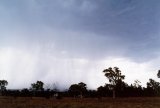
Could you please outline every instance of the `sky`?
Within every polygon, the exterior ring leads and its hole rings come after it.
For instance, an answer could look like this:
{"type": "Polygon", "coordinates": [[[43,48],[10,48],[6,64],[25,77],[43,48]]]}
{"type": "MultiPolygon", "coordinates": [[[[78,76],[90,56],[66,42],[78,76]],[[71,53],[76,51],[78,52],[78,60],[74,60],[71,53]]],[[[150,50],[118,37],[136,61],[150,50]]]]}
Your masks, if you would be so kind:
{"type": "Polygon", "coordinates": [[[159,65],[160,61],[160,11],[160,0],[11,0],[13,1],[5,0],[0,0],[0,79],[5,79],[9,82],[8,89],[30,88],[30,84],[40,80],[44,82],[46,87],[49,85],[55,85],[60,89],[67,89],[72,84],[82,82],[86,82],[88,89],[95,89],[109,82],[102,71],[107,68],[117,66],[125,76],[125,81],[129,84],[134,83],[135,80],[139,80],[142,86],[146,86],[146,82],[151,78],[159,82],[159,80],[156,75],[160,67],[159,65]]]}

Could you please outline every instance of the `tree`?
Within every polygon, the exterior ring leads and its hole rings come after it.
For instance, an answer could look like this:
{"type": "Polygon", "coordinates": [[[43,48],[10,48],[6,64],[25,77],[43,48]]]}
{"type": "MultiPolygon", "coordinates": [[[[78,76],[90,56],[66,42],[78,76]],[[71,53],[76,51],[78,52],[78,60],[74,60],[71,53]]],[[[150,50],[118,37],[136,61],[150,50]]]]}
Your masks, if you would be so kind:
{"type": "Polygon", "coordinates": [[[156,80],[151,79],[150,78],[148,83],[147,81],[147,88],[151,88],[156,94],[160,93],[160,83],[155,81],[156,80]]]}
{"type": "Polygon", "coordinates": [[[8,83],[6,80],[0,80],[0,91],[2,91],[6,90],[6,85],[7,87],[8,83]]]}
{"type": "Polygon", "coordinates": [[[79,86],[76,84],[72,84],[69,88],[69,92],[71,96],[75,97],[79,95],[79,86]]]}
{"type": "Polygon", "coordinates": [[[141,87],[140,83],[142,83],[138,80],[135,80],[133,84],[134,89],[135,88],[137,88],[141,87]]]}
{"type": "Polygon", "coordinates": [[[82,97],[83,95],[87,90],[86,84],[82,82],[81,82],[77,84],[72,84],[69,89],[69,91],[71,94],[71,95],[75,97],[79,95],[82,97]]]}
{"type": "Polygon", "coordinates": [[[103,70],[104,74],[105,72],[105,76],[106,76],[113,87],[112,88],[113,94],[113,98],[115,98],[115,89],[119,82],[123,82],[121,81],[124,80],[125,76],[121,74],[121,72],[118,67],[114,67],[114,68],[109,67],[108,69],[103,70]]]}
{"type": "Polygon", "coordinates": [[[5,80],[0,80],[0,94],[3,95],[3,93],[6,89],[6,87],[8,84],[9,83],[5,80]]]}
{"type": "Polygon", "coordinates": [[[21,96],[30,96],[30,91],[26,88],[25,88],[21,90],[21,96]]]}
{"type": "Polygon", "coordinates": [[[158,70],[157,77],[160,78],[160,70],[158,70]]]}
{"type": "Polygon", "coordinates": [[[110,84],[106,84],[103,86],[101,86],[97,88],[98,97],[100,98],[101,97],[112,96],[112,91],[111,90],[112,86],[110,84]]]}
{"type": "Polygon", "coordinates": [[[86,92],[87,88],[86,86],[87,86],[85,83],[81,82],[79,84],[78,82],[79,89],[80,87],[81,94],[85,92],[86,92]]]}
{"type": "Polygon", "coordinates": [[[31,84],[31,90],[36,91],[43,91],[44,90],[43,85],[44,87],[44,83],[42,81],[38,81],[35,83],[31,84]]]}

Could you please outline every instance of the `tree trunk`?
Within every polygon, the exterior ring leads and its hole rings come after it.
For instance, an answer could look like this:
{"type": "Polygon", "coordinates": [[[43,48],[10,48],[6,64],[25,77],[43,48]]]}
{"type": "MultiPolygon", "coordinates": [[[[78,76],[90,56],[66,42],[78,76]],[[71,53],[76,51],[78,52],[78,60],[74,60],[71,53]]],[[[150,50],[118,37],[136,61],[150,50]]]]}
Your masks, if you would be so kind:
{"type": "Polygon", "coordinates": [[[115,90],[113,88],[113,98],[114,100],[116,96],[115,95],[115,90]]]}
{"type": "Polygon", "coordinates": [[[80,98],[82,99],[83,98],[82,91],[80,94],[80,98]]]}

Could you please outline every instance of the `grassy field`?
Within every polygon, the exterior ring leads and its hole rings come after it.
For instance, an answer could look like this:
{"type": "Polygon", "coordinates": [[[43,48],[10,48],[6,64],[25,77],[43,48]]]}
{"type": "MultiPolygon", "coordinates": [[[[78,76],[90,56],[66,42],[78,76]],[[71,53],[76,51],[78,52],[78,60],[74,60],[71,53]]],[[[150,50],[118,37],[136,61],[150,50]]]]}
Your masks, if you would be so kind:
{"type": "Polygon", "coordinates": [[[160,98],[140,98],[142,97],[136,98],[119,98],[115,99],[109,98],[104,98],[100,100],[99,100],[96,98],[91,99],[91,98],[78,99],[70,98],[64,98],[60,100],[54,99],[36,98],[29,98],[31,97],[24,98],[20,97],[16,98],[10,97],[0,97],[0,108],[160,108],[160,98]]]}

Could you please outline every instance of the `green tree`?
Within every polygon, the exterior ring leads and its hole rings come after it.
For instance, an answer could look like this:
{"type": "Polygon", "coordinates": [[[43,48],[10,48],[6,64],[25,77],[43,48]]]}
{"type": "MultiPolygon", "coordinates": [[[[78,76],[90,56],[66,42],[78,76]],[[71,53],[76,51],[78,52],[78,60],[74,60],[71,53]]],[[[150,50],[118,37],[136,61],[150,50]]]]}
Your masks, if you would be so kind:
{"type": "Polygon", "coordinates": [[[121,72],[118,67],[114,67],[114,68],[109,67],[108,69],[104,69],[103,71],[105,74],[105,75],[108,79],[111,85],[112,85],[113,97],[113,98],[117,97],[115,95],[115,90],[116,86],[120,83],[118,82],[122,82],[123,79],[124,81],[125,76],[121,74],[121,72]]]}
{"type": "Polygon", "coordinates": [[[38,81],[35,83],[31,84],[31,90],[36,91],[43,91],[44,90],[43,85],[44,87],[44,83],[42,81],[38,81]]]}

